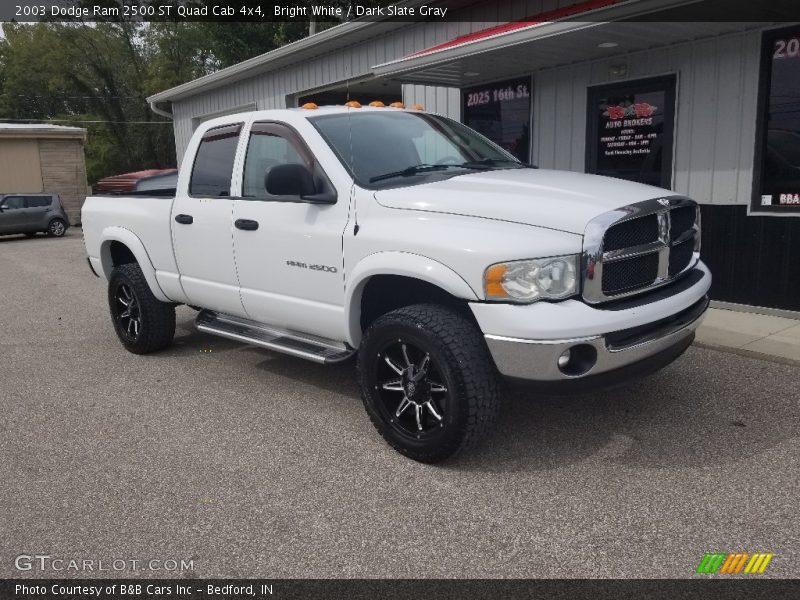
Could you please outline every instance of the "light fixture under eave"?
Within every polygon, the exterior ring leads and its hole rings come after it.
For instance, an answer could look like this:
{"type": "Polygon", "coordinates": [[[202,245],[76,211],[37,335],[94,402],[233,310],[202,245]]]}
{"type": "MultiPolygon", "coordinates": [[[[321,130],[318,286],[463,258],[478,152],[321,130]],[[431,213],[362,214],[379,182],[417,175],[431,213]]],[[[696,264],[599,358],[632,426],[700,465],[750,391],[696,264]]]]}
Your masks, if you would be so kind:
{"type": "Polygon", "coordinates": [[[606,48],[606,49],[610,48],[614,48],[619,46],[620,45],[616,42],[612,42],[608,41],[610,42],[602,42],[597,45],[598,48],[606,48]]]}

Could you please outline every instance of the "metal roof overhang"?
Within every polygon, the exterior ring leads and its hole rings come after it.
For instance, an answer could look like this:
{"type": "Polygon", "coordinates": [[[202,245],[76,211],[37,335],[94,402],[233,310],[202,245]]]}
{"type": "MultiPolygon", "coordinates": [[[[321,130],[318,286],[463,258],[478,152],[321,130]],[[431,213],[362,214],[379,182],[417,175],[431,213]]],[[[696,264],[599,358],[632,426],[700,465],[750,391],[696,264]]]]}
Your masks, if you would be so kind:
{"type": "MultiPolygon", "coordinates": [[[[386,77],[408,83],[453,87],[467,87],[486,81],[497,80],[567,64],[588,61],[725,33],[760,27],[762,23],[736,22],[657,22],[658,13],[697,3],[702,0],[629,0],[610,3],[584,12],[587,21],[576,21],[574,16],[559,20],[523,20],[506,27],[496,27],[455,39],[397,60],[374,66],[373,73],[378,77],[386,77]],[[606,42],[617,43],[614,48],[601,48],[597,45],[606,42]],[[630,20],[649,14],[650,21],[630,20]]],[[[604,4],[600,2],[585,2],[587,6],[604,4]]]]}

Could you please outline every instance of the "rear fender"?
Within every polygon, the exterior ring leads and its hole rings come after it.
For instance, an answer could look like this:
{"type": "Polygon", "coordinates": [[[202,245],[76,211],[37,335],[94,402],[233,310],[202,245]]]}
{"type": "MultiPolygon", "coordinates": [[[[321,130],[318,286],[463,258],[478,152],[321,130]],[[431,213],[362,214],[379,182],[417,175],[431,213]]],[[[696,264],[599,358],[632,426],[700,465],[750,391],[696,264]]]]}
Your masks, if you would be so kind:
{"type": "Polygon", "coordinates": [[[122,243],[129,249],[136,259],[153,294],[157,299],[163,302],[173,302],[164,293],[157,281],[155,269],[140,239],[130,230],[116,226],[105,228],[101,234],[101,246],[100,253],[101,265],[104,277],[109,280],[114,266],[111,254],[111,243],[115,241],[122,243]]]}

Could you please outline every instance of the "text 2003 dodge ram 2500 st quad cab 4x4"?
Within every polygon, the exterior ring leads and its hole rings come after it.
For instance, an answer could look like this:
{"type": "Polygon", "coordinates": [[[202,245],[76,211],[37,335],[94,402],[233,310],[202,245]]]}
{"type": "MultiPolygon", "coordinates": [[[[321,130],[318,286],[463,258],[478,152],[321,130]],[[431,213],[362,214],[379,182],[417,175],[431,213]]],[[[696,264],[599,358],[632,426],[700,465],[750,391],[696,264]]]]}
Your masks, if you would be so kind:
{"type": "Polygon", "coordinates": [[[88,198],[81,214],[91,269],[108,280],[108,301],[116,333],[127,350],[146,354],[169,345],[174,336],[176,303],[200,308],[195,324],[200,330],[323,363],[335,363],[357,354],[359,380],[367,413],[389,444],[412,459],[430,462],[444,459],[478,439],[493,420],[497,405],[497,374],[554,385],[603,385],[662,367],[685,351],[706,308],[711,275],[699,258],[699,211],[695,202],[662,189],[611,178],[537,169],[525,164],[465,126],[442,116],[402,108],[349,106],[261,111],[230,115],[201,124],[187,148],[174,195],[88,198]]]}

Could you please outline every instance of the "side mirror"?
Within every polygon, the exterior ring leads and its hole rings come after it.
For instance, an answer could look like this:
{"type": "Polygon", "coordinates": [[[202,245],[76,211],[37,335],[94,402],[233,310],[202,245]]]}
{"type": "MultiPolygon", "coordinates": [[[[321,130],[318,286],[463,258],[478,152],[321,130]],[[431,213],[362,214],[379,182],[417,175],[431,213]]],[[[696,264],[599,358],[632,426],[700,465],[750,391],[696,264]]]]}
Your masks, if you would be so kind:
{"type": "Polygon", "coordinates": [[[310,170],[304,164],[290,163],[277,165],[269,169],[265,177],[265,187],[268,194],[278,196],[296,196],[303,200],[311,203],[326,204],[336,203],[336,195],[331,193],[317,193],[315,187],[313,176],[310,170]]]}

